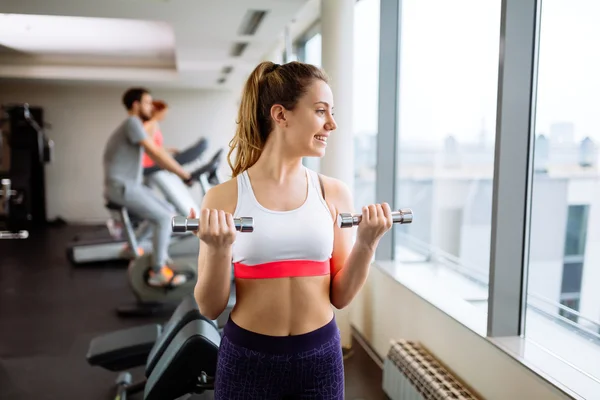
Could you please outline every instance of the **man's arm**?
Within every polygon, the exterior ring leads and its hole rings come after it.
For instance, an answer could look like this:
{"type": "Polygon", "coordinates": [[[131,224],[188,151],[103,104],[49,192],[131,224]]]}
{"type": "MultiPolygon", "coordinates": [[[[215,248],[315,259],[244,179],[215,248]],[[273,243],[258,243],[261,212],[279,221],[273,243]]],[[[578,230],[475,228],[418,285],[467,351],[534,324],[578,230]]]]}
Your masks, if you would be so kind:
{"type": "Polygon", "coordinates": [[[190,179],[190,174],[182,168],[180,164],[163,148],[159,147],[153,142],[152,138],[148,138],[148,137],[139,142],[144,149],[146,153],[152,159],[161,167],[179,176],[184,181],[190,179]]]}
{"type": "Polygon", "coordinates": [[[183,180],[185,181],[190,179],[190,174],[182,168],[178,162],[171,157],[169,153],[155,144],[152,138],[148,136],[146,129],[140,119],[136,117],[130,117],[127,123],[127,135],[131,143],[138,144],[143,147],[145,152],[152,159],[161,167],[179,176],[183,180]]]}

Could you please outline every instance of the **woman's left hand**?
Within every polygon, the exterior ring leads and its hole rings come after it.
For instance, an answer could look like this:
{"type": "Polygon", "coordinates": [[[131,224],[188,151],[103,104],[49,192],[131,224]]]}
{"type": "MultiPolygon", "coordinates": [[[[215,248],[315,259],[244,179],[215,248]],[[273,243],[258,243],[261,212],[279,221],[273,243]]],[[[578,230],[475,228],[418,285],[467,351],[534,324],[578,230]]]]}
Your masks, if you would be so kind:
{"type": "Polygon", "coordinates": [[[362,219],[358,225],[357,236],[357,242],[367,246],[374,251],[380,239],[393,225],[392,213],[388,203],[383,203],[381,204],[374,204],[362,207],[362,219]]]}

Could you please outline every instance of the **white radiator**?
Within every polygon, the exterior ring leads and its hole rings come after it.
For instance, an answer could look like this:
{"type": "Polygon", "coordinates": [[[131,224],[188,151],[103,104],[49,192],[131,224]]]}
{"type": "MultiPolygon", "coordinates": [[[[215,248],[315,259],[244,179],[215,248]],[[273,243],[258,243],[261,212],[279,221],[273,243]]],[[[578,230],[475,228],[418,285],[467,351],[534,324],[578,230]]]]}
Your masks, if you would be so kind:
{"type": "Polygon", "coordinates": [[[384,362],[383,377],[383,391],[393,400],[483,400],[472,393],[418,343],[404,340],[392,341],[390,349],[384,362]]]}

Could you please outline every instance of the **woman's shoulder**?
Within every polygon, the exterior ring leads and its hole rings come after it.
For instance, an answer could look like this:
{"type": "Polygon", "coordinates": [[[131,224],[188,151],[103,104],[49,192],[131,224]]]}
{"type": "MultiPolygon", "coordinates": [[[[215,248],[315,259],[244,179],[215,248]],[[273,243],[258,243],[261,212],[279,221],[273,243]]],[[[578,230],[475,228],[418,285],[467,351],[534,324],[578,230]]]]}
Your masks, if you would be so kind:
{"type": "Polygon", "coordinates": [[[334,198],[343,197],[350,195],[350,191],[348,185],[341,180],[336,178],[331,177],[311,170],[311,172],[317,174],[327,194],[331,193],[334,198]]]}
{"type": "Polygon", "coordinates": [[[321,188],[323,192],[322,194],[329,207],[333,209],[334,216],[338,210],[347,210],[353,203],[352,194],[347,184],[342,181],[342,180],[318,173],[310,169],[311,173],[316,174],[320,179],[321,188]]]}
{"type": "Polygon", "coordinates": [[[202,208],[219,209],[232,214],[235,210],[237,203],[237,178],[232,178],[211,188],[206,193],[202,202],[202,208]]]}

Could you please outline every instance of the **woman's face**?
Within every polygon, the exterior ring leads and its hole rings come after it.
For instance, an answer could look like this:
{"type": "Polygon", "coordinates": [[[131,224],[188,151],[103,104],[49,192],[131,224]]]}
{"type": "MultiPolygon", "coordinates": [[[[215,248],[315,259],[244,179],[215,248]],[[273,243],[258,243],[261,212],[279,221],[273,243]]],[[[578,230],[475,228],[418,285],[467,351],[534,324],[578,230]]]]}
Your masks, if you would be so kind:
{"type": "Polygon", "coordinates": [[[333,95],[331,89],[328,84],[320,80],[315,80],[308,88],[307,92],[300,98],[294,110],[285,110],[285,121],[283,131],[283,138],[286,144],[290,146],[297,155],[305,157],[324,157],[328,138],[331,132],[335,130],[337,126],[333,117],[333,95]]]}
{"type": "Polygon", "coordinates": [[[168,111],[168,108],[164,108],[164,109],[160,111],[156,111],[154,114],[154,119],[159,122],[164,120],[168,111]]]}

